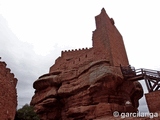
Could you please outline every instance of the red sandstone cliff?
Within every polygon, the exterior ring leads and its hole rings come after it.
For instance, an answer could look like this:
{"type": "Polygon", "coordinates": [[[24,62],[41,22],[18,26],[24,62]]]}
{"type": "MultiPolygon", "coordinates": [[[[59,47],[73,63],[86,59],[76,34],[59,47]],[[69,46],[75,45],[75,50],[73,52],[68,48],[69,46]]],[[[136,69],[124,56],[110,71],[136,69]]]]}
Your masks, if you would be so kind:
{"type": "Polygon", "coordinates": [[[32,98],[31,103],[34,107],[36,112],[41,116],[41,120],[88,120],[101,118],[107,115],[112,115],[113,111],[126,112],[136,112],[139,105],[138,101],[143,95],[143,90],[141,84],[138,82],[125,81],[121,72],[120,65],[127,66],[129,65],[128,60],[123,41],[122,36],[114,25],[114,21],[108,17],[108,16],[103,8],[99,15],[95,17],[96,21],[96,29],[93,33],[93,47],[89,49],[63,51],[60,57],[56,61],[54,65],[50,69],[50,73],[42,75],[39,79],[34,82],[33,86],[35,90],[35,94],[32,98]]]}
{"type": "Polygon", "coordinates": [[[0,95],[1,93],[0,98],[0,120],[14,120],[15,112],[16,114],[17,100],[17,95],[16,88],[17,80],[18,79],[14,78],[14,75],[9,68],[6,68],[6,63],[1,61],[0,62],[0,95]]]}

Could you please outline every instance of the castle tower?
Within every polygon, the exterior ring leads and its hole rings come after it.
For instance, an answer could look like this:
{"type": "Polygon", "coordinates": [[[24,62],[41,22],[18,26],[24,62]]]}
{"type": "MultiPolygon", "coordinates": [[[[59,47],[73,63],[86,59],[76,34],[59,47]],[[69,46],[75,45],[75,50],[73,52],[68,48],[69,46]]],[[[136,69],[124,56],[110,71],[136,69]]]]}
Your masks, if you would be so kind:
{"type": "Polygon", "coordinates": [[[106,13],[105,9],[103,8],[98,16],[95,17],[96,23],[96,29],[93,33],[93,39],[92,37],[93,43],[93,47],[95,52],[95,58],[100,59],[105,59],[110,62],[110,65],[113,66],[119,66],[120,64],[124,66],[130,65],[129,64],[125,48],[123,41],[123,39],[121,35],[117,29],[114,25],[114,21],[111,17],[111,20],[108,15],[106,13]]]}
{"type": "Polygon", "coordinates": [[[89,49],[70,50],[66,51],[62,51],[62,53],[60,57],[56,60],[54,65],[50,67],[50,72],[56,71],[57,70],[61,70],[76,69],[80,67],[88,64],[91,62],[102,60],[104,60],[108,62],[110,66],[120,66],[120,65],[124,66],[128,66],[129,64],[122,36],[114,25],[114,22],[112,18],[110,19],[108,15],[106,13],[105,9],[103,8],[98,16],[95,17],[96,23],[96,29],[93,33],[92,41],[93,43],[93,47],[89,49]]]}
{"type": "Polygon", "coordinates": [[[62,51],[60,56],[56,59],[55,64],[50,67],[49,73],[43,75],[38,78],[33,84],[35,92],[30,104],[35,108],[36,113],[40,116],[41,120],[52,119],[56,120],[60,119],[63,120],[80,119],[82,120],[97,119],[105,117],[109,115],[113,115],[113,111],[126,112],[137,112],[138,104],[138,100],[143,96],[143,91],[141,85],[137,82],[130,81],[126,81],[123,76],[119,65],[125,66],[129,65],[128,60],[123,41],[122,37],[114,25],[114,21],[108,17],[104,9],[102,9],[101,13],[95,17],[96,21],[96,29],[93,33],[93,48],[86,48],[72,50],[68,50],[62,51]],[[128,105],[126,106],[126,102],[132,103],[128,105]]]}

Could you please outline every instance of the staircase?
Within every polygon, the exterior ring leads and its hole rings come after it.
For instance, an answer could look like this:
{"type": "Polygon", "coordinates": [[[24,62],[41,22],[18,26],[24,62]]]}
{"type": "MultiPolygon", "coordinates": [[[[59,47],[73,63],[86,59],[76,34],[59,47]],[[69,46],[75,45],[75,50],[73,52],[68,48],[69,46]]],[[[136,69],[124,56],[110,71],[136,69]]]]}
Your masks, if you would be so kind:
{"type": "Polygon", "coordinates": [[[146,80],[145,81],[146,85],[148,90],[148,92],[154,92],[152,91],[160,90],[159,87],[160,89],[160,71],[153,70],[141,68],[142,69],[135,69],[135,68],[130,66],[124,67],[121,66],[121,70],[125,80],[132,81],[146,80]]]}

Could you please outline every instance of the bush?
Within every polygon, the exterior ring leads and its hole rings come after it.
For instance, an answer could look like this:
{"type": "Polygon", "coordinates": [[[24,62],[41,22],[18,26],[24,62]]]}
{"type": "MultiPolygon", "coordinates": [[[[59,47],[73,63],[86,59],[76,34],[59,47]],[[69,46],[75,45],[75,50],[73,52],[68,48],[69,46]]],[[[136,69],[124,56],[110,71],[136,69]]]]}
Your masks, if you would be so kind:
{"type": "Polygon", "coordinates": [[[15,116],[15,120],[40,120],[40,119],[36,113],[34,111],[33,107],[28,105],[29,104],[25,104],[22,108],[18,109],[15,116]]]}

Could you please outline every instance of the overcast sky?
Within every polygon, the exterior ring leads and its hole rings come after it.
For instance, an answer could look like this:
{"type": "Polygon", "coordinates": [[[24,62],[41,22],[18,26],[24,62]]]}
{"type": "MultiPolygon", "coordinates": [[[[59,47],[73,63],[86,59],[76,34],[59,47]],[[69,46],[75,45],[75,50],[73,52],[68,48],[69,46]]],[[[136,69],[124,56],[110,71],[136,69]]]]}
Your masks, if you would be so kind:
{"type": "MultiPolygon", "coordinates": [[[[92,46],[92,33],[95,29],[95,21],[94,17],[99,14],[102,8],[104,7],[108,15],[114,19],[115,25],[123,36],[124,41],[130,64],[138,68],[144,68],[160,70],[159,60],[160,61],[159,53],[160,49],[159,45],[160,36],[159,32],[160,26],[160,20],[159,13],[160,9],[159,0],[136,0],[132,1],[126,0],[79,0],[80,1],[72,0],[4,0],[0,0],[0,57],[2,57],[2,61],[5,61],[18,80],[17,88],[18,96],[18,108],[22,107],[24,104],[29,103],[34,93],[34,89],[32,87],[33,82],[40,76],[49,72],[49,67],[53,65],[56,58],[60,56],[61,50],[73,49],[77,48],[90,47],[92,46]]],[[[147,109],[144,97],[140,101],[139,111],[146,111],[147,109]]],[[[147,92],[144,82],[143,84],[145,92],[147,92]]]]}

